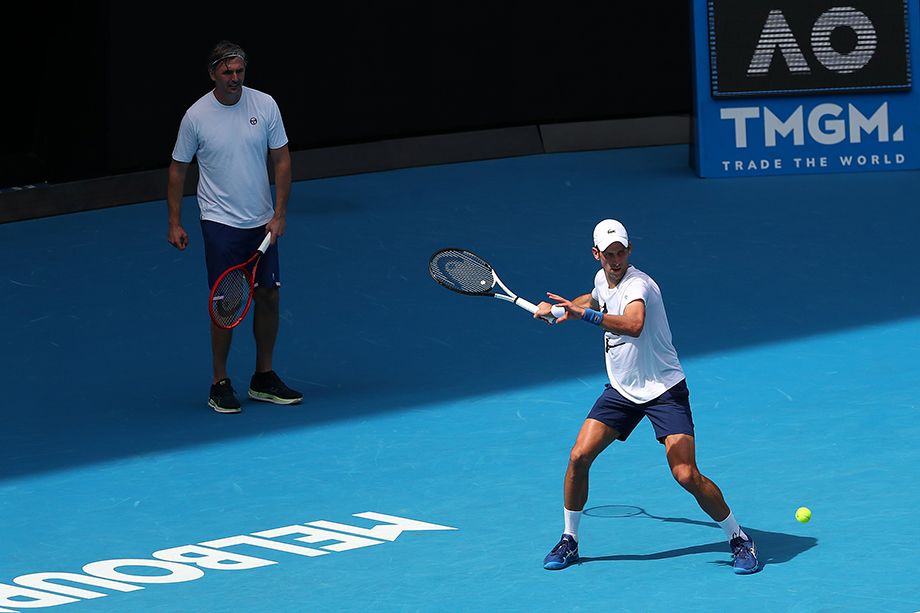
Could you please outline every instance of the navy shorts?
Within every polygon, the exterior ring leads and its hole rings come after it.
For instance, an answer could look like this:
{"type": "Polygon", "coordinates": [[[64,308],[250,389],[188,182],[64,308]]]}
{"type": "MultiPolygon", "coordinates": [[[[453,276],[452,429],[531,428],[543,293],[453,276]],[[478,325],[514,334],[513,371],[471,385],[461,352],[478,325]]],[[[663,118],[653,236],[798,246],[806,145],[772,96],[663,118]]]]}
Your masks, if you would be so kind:
{"type": "Polygon", "coordinates": [[[695,435],[686,380],[682,380],[655,399],[645,403],[637,404],[628,400],[609,384],[605,384],[605,390],[597,400],[589,413],[587,418],[595,419],[614,429],[619,433],[618,440],[625,441],[643,417],[647,416],[652,424],[657,438],[661,444],[666,436],[673,434],[684,434],[695,435]]]}
{"type": "MultiPolygon", "coordinates": [[[[217,279],[227,268],[244,262],[255,253],[265,236],[265,226],[248,229],[236,228],[213,221],[202,220],[201,224],[209,288],[213,287],[217,279]]],[[[278,248],[277,241],[274,245],[270,245],[265,254],[260,258],[256,272],[255,287],[281,287],[278,248]]]]}

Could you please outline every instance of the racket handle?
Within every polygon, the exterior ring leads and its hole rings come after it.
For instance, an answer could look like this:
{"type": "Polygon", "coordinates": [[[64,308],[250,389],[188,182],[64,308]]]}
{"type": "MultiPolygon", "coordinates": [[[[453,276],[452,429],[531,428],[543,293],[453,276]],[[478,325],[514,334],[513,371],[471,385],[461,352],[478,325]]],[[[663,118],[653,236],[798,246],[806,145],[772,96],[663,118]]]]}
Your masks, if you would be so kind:
{"type": "MultiPolygon", "coordinates": [[[[538,310],[538,307],[532,303],[522,298],[519,297],[513,302],[517,305],[533,314],[538,310]]],[[[556,319],[564,312],[564,308],[553,306],[553,315],[543,316],[541,318],[550,323],[555,323],[556,319]],[[557,316],[556,311],[561,311],[557,316]]]]}
{"type": "Polygon", "coordinates": [[[532,303],[522,298],[519,297],[514,300],[514,304],[526,310],[532,314],[536,313],[538,307],[532,303]]]}
{"type": "Polygon", "coordinates": [[[268,232],[262,242],[258,248],[258,249],[263,255],[267,250],[271,241],[272,233],[268,232]]]}

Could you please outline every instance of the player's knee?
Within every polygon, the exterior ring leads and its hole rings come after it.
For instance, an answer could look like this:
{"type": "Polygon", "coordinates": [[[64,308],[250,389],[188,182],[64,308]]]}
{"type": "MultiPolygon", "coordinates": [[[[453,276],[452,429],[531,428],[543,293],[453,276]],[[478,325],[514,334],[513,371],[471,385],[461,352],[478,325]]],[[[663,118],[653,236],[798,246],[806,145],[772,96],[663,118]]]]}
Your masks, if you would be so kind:
{"type": "Polygon", "coordinates": [[[280,300],[280,293],[277,287],[260,287],[255,289],[254,294],[254,299],[260,304],[271,307],[278,307],[280,300]]]}
{"type": "Polygon", "coordinates": [[[690,464],[679,464],[671,467],[672,475],[677,482],[684,488],[690,491],[695,491],[700,483],[700,474],[698,469],[694,466],[690,464]]]}
{"type": "Polygon", "coordinates": [[[571,449],[569,461],[570,465],[577,469],[587,470],[593,462],[595,455],[580,447],[576,446],[571,449]]]}

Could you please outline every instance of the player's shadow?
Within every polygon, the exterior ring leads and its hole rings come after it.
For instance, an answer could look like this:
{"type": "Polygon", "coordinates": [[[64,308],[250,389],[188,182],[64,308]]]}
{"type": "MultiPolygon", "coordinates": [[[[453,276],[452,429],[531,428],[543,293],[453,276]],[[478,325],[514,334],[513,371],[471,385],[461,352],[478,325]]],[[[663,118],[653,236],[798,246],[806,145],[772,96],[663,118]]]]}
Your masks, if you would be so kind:
{"type": "MultiPolygon", "coordinates": [[[[758,559],[762,566],[785,563],[818,544],[817,538],[807,537],[744,527],[745,532],[757,543],[758,559]]],[[[580,563],[608,561],[650,561],[704,553],[713,553],[726,554],[728,550],[724,538],[715,542],[645,554],[617,554],[602,556],[580,557],[580,563]]],[[[638,507],[619,505],[606,505],[586,509],[584,514],[588,516],[621,521],[644,521],[653,520],[671,523],[681,523],[709,527],[721,530],[717,523],[674,517],[663,517],[652,515],[638,507]]],[[[716,560],[711,563],[721,565],[731,565],[729,560],[716,560]]]]}

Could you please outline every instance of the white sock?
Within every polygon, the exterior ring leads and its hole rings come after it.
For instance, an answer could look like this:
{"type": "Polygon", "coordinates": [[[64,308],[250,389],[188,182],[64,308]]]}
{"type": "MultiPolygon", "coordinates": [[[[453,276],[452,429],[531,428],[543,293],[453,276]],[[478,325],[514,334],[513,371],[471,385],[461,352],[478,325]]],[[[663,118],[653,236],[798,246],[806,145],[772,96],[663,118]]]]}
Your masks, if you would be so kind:
{"type": "Polygon", "coordinates": [[[578,542],[578,530],[582,513],[582,511],[572,511],[564,508],[564,534],[569,534],[578,542]]]}
{"type": "Polygon", "coordinates": [[[734,517],[733,513],[730,512],[728,516],[723,520],[718,522],[724,531],[729,540],[739,536],[746,540],[750,540],[741,528],[737,521],[734,517]]]}

